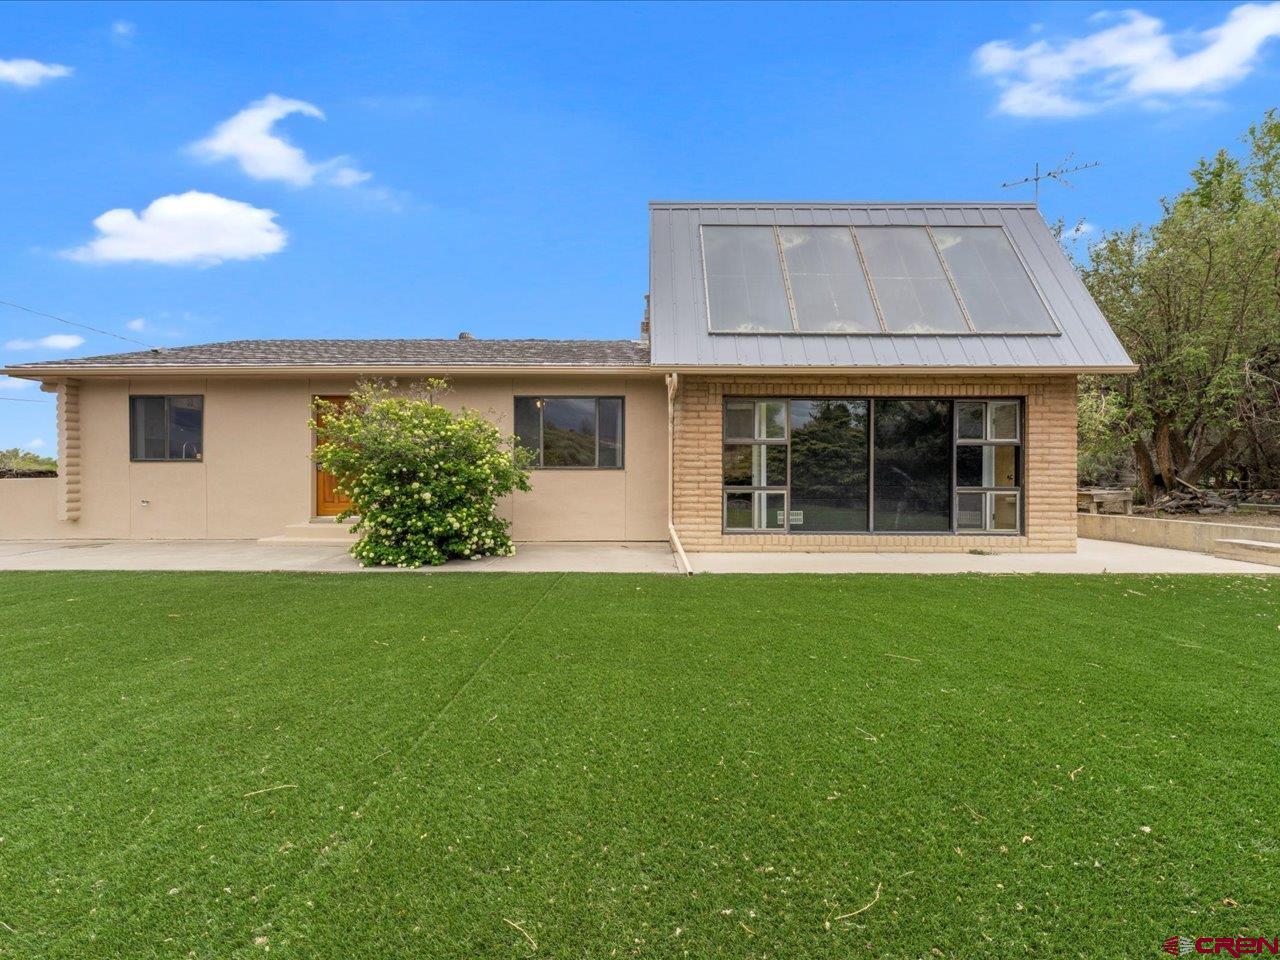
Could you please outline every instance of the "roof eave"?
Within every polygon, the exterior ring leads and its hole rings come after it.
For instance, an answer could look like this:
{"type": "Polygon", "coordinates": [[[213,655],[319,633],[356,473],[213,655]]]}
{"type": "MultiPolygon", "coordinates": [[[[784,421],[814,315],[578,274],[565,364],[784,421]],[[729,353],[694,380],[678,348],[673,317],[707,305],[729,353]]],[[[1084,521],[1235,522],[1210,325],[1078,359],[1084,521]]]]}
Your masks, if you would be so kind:
{"type": "Polygon", "coordinates": [[[398,366],[280,365],[138,365],[7,367],[0,372],[13,378],[39,380],[75,377],[105,377],[262,376],[296,374],[331,376],[420,376],[436,374],[449,375],[570,375],[615,376],[674,373],[705,375],[775,375],[797,376],[838,374],[847,376],[868,375],[936,376],[943,375],[1080,375],[1129,374],[1138,371],[1137,365],[987,366],[794,366],[688,365],[655,363],[643,365],[469,365],[398,366]]]}
{"type": "Polygon", "coordinates": [[[48,364],[0,368],[0,373],[14,378],[36,380],[54,378],[80,377],[163,376],[170,377],[219,375],[234,376],[284,375],[289,374],[355,376],[416,376],[438,374],[457,375],[471,373],[502,375],[589,373],[593,375],[613,375],[653,371],[649,364],[478,364],[432,365],[344,364],[99,364],[48,364]]]}

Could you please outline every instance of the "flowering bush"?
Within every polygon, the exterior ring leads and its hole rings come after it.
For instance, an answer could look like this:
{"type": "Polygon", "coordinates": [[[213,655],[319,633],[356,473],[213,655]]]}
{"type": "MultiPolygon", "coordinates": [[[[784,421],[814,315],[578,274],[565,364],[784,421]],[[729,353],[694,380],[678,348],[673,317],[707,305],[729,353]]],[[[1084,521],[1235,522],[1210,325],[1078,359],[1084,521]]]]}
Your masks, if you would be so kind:
{"type": "Polygon", "coordinates": [[[495,514],[497,499],[516,490],[529,490],[528,454],[475,411],[452,412],[435,402],[435,395],[448,387],[443,380],[429,380],[405,393],[394,392],[395,383],[363,382],[342,406],[320,399],[314,400],[312,428],[318,433],[314,462],[337,478],[337,490],[350,499],[353,506],[338,518],[359,517],[353,529],[360,537],[350,552],[362,564],[407,567],[442,564],[449,559],[511,554],[515,551],[504,520],[495,514]]]}

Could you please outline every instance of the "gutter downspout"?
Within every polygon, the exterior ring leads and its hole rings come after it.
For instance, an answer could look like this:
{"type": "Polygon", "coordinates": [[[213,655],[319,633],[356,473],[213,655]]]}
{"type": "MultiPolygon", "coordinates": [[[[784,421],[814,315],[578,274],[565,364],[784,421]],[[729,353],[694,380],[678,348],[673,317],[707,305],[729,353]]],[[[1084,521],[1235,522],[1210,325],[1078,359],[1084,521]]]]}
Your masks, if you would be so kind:
{"type": "Polygon", "coordinates": [[[672,372],[665,375],[668,404],[668,536],[679,572],[690,576],[693,572],[674,525],[674,446],[675,400],[679,390],[679,374],[672,372]]]}

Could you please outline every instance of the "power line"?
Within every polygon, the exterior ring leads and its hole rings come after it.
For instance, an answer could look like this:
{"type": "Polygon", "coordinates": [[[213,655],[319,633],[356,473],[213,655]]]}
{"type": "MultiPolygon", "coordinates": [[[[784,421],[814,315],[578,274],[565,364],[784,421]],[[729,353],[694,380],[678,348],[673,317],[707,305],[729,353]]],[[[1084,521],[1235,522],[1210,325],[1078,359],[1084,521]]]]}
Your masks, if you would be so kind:
{"type": "Polygon", "coordinates": [[[39,403],[49,404],[55,401],[50,401],[24,398],[0,397],[0,401],[16,402],[39,403]]]}
{"type": "Polygon", "coordinates": [[[152,350],[160,349],[154,345],[85,324],[68,320],[64,318],[27,307],[10,301],[0,300],[0,305],[7,306],[34,315],[49,319],[72,326],[77,327],[133,344],[139,345],[152,350]]]}

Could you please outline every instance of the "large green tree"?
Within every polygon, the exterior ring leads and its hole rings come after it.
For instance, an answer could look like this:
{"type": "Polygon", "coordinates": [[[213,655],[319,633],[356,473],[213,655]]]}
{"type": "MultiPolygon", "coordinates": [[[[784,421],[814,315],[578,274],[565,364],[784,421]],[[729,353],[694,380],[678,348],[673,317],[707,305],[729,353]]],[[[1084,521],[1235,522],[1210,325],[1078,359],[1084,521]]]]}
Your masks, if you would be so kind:
{"type": "Polygon", "coordinates": [[[1218,479],[1258,483],[1277,483],[1275,431],[1280,346],[1280,119],[1273,110],[1245,134],[1246,153],[1238,158],[1224,150],[1196,165],[1188,189],[1162,204],[1162,215],[1155,224],[1108,233],[1090,247],[1089,263],[1082,268],[1083,279],[1140,370],[1132,376],[1082,380],[1082,467],[1123,443],[1131,450],[1140,483],[1149,499],[1166,489],[1218,479]]]}

